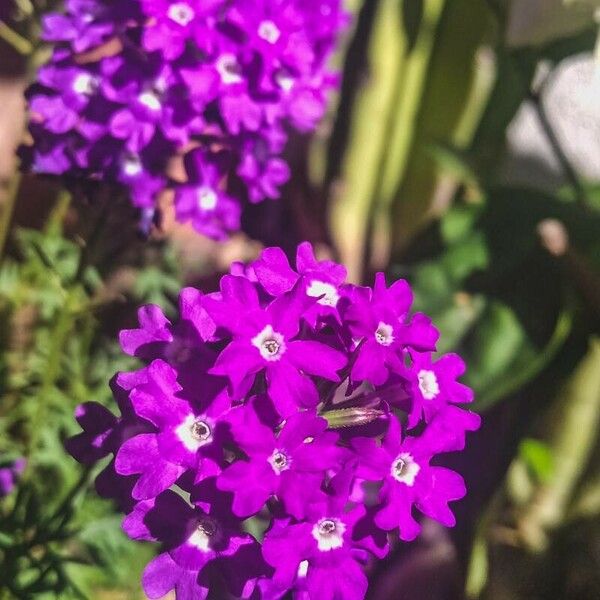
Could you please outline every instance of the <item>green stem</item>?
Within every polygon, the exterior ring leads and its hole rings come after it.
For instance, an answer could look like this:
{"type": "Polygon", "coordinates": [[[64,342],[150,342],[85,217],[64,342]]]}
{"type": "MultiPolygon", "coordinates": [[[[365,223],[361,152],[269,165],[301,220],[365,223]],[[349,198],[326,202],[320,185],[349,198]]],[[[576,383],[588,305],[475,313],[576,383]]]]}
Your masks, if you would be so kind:
{"type": "Polygon", "coordinates": [[[598,27],[598,31],[595,44],[594,51],[594,57],[596,68],[600,63],[600,7],[595,9],[594,19],[598,27]]]}
{"type": "Polygon", "coordinates": [[[467,569],[465,585],[465,594],[468,599],[474,599],[479,598],[484,589],[487,582],[489,567],[488,544],[489,531],[495,521],[497,520],[502,508],[502,494],[500,489],[493,496],[478,523],[476,527],[467,569]]]}
{"type": "Polygon", "coordinates": [[[578,496],[570,508],[566,518],[567,522],[571,523],[579,519],[588,519],[597,518],[600,513],[600,473],[596,473],[583,485],[578,496]]]}
{"type": "Polygon", "coordinates": [[[348,134],[351,141],[345,154],[339,182],[332,188],[332,201],[330,224],[333,242],[340,254],[341,259],[348,269],[349,280],[357,283],[362,280],[364,260],[363,251],[367,243],[367,232],[372,199],[375,192],[377,171],[383,156],[389,148],[389,132],[385,131],[385,119],[376,118],[380,115],[387,115],[393,102],[394,73],[403,71],[408,40],[399,27],[401,3],[396,0],[381,0],[376,3],[374,21],[368,45],[368,70],[369,76],[357,97],[352,110],[352,118],[348,134]]]}
{"type": "Polygon", "coordinates": [[[424,2],[423,15],[415,45],[409,52],[402,80],[397,82],[395,102],[391,105],[390,121],[392,126],[389,131],[391,143],[384,157],[384,163],[380,198],[375,198],[376,202],[389,206],[393,200],[394,193],[404,176],[417,131],[417,120],[430,71],[431,60],[435,46],[436,38],[446,4],[445,0],[428,0],[424,2]]]}
{"type": "Polygon", "coordinates": [[[69,209],[72,198],[71,194],[66,190],[61,190],[59,193],[54,206],[47,220],[44,228],[46,233],[55,233],[53,232],[61,233],[65,217],[69,209]]]}
{"type": "Polygon", "coordinates": [[[84,489],[88,482],[92,471],[92,467],[85,467],[76,483],[64,499],[51,518],[52,521],[61,516],[66,512],[80,492],[84,489]]]}
{"type": "Polygon", "coordinates": [[[44,428],[44,423],[47,417],[49,401],[53,388],[60,373],[61,361],[64,355],[64,348],[73,325],[71,304],[73,296],[73,290],[67,296],[65,303],[59,315],[51,335],[51,344],[47,364],[40,389],[38,400],[38,409],[33,416],[31,426],[31,433],[29,445],[30,455],[37,449],[40,433],[44,428]]]}
{"type": "Polygon", "coordinates": [[[16,0],[16,3],[20,11],[28,17],[32,17],[35,11],[35,8],[30,0],[16,0]]]}
{"type": "MultiPolygon", "coordinates": [[[[376,225],[376,216],[380,212],[382,203],[382,195],[386,175],[390,167],[390,156],[394,153],[386,152],[382,147],[382,152],[381,157],[376,169],[375,184],[372,195],[372,199],[368,216],[367,228],[364,240],[362,274],[365,275],[371,262],[373,250],[373,236],[376,225]]],[[[401,60],[399,66],[395,71],[393,76],[394,80],[391,96],[391,100],[385,122],[385,126],[384,130],[391,140],[395,139],[397,132],[397,118],[398,108],[401,104],[404,91],[404,75],[405,71],[404,67],[405,61],[401,60]]]]}
{"type": "Polygon", "coordinates": [[[109,213],[109,202],[104,198],[102,199],[103,205],[101,208],[100,213],[88,238],[82,250],[77,270],[74,279],[75,283],[81,283],[84,277],[86,269],[91,263],[92,256],[95,250],[97,243],[100,238],[104,228],[108,221],[109,213]]]}
{"type": "Polygon", "coordinates": [[[507,9],[497,0],[486,0],[487,5],[501,27],[503,28],[507,20],[507,9]]]}
{"type": "Polygon", "coordinates": [[[7,238],[9,233],[15,206],[20,186],[21,178],[22,178],[21,174],[18,170],[13,176],[11,180],[6,199],[1,208],[0,215],[0,260],[2,259],[7,238]]]}
{"type": "Polygon", "coordinates": [[[25,38],[9,27],[5,22],[0,20],[0,39],[2,39],[17,51],[20,55],[29,56],[33,51],[33,45],[25,38]]]}

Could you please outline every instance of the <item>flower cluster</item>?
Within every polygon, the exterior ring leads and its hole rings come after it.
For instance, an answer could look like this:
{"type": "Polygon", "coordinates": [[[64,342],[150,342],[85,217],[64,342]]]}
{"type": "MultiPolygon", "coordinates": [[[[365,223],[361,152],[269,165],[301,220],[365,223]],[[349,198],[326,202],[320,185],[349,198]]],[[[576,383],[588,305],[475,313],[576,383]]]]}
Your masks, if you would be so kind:
{"type": "Polygon", "coordinates": [[[0,499],[8,495],[13,491],[25,469],[27,464],[25,459],[21,457],[13,460],[4,461],[0,457],[0,499]]]}
{"type": "Polygon", "coordinates": [[[35,172],[114,181],[127,187],[135,205],[151,216],[155,208],[157,194],[165,188],[175,188],[175,212],[179,221],[191,223],[200,232],[218,239],[239,228],[242,201],[258,202],[279,197],[279,187],[289,179],[289,168],[281,156],[286,140],[286,124],[304,132],[314,129],[325,110],[327,93],[339,79],[326,68],[338,34],[348,19],[339,0],[187,0],[66,0],[66,13],[46,16],[43,26],[43,39],[56,45],[48,63],[40,69],[36,84],[29,91],[33,147],[23,153],[35,172]],[[185,178],[173,166],[179,159],[185,164],[185,178]],[[243,188],[243,198],[232,196],[230,190],[243,188]]]}
{"type": "Polygon", "coordinates": [[[391,531],[407,542],[419,535],[418,512],[452,527],[455,517],[447,504],[464,496],[466,487],[460,474],[436,464],[437,454],[464,449],[466,432],[479,428],[479,416],[456,405],[472,401],[472,390],[457,381],[466,366],[454,353],[432,359],[439,333],[424,314],[411,314],[412,293],[403,279],[388,286],[382,273],[378,274],[373,288],[345,284],[346,270],[334,262],[317,260],[309,243],[299,245],[294,270],[280,248],[267,248],[251,266],[236,265],[221,280],[219,292],[204,295],[191,287],[180,292],[180,320],[171,323],[156,305],[139,310],[139,328],[121,332],[122,349],[145,362],[139,371],[118,374],[112,384],[121,413],[118,418],[97,403],[80,405],[75,416],[84,431],[67,442],[70,453],[86,464],[112,454],[113,459],[96,481],[99,494],[116,499],[125,513],[124,529],[131,539],[161,541],[163,551],[144,569],[143,586],[148,598],[160,598],[174,589],[178,598],[205,598],[212,589],[243,598],[281,599],[291,589],[299,598],[362,599],[368,586],[363,566],[388,552],[391,531]]]}

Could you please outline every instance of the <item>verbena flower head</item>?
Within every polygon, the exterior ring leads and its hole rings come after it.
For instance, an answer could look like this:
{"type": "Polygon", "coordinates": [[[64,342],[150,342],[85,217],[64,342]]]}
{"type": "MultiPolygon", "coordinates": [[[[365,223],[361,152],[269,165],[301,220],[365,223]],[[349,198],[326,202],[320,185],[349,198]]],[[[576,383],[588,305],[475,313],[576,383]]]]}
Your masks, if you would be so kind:
{"type": "Polygon", "coordinates": [[[238,265],[222,278],[219,292],[205,295],[189,287],[180,294],[180,319],[171,323],[156,305],[139,310],[139,327],[121,332],[122,349],[145,362],[141,370],[118,374],[112,385],[121,413],[118,417],[91,402],[79,408],[76,416],[84,431],[68,443],[69,452],[86,464],[112,453],[113,458],[96,482],[100,493],[115,498],[126,514],[124,528],[129,537],[160,542],[164,551],[146,567],[142,583],[149,598],[159,598],[173,590],[179,599],[231,594],[243,598],[281,598],[291,590],[300,598],[362,599],[368,589],[364,566],[388,553],[390,535],[410,542],[420,533],[420,513],[451,527],[455,520],[449,504],[465,496],[465,483],[458,473],[439,465],[438,455],[464,449],[466,432],[478,429],[480,417],[458,405],[472,400],[472,392],[457,380],[465,366],[454,353],[433,359],[438,332],[426,316],[411,312],[412,294],[405,280],[388,285],[378,273],[374,289],[345,284],[345,269],[330,261],[318,261],[309,243],[299,246],[294,267],[279,248],[267,248],[255,262],[245,267],[238,265]]]}
{"type": "Polygon", "coordinates": [[[289,168],[281,157],[289,125],[301,131],[313,130],[325,112],[327,91],[337,85],[337,78],[326,67],[339,33],[348,20],[339,0],[226,0],[185,0],[178,2],[163,0],[66,0],[64,13],[51,14],[44,19],[43,38],[55,45],[50,60],[39,70],[38,81],[28,90],[33,147],[23,153],[34,172],[87,178],[121,184],[127,188],[134,204],[149,214],[154,210],[158,193],[173,187],[176,219],[190,223],[200,232],[218,239],[239,228],[242,204],[278,198],[281,186],[289,177],[289,168]],[[169,165],[183,158],[186,176],[174,182],[167,174],[169,165]],[[243,197],[232,197],[228,189],[245,189],[243,197]]]}

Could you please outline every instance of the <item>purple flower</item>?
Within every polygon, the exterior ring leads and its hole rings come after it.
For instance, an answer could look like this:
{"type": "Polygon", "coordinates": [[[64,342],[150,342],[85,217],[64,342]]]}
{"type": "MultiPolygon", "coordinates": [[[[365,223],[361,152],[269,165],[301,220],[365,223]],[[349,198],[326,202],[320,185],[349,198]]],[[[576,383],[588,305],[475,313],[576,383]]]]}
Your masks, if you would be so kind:
{"type": "Polygon", "coordinates": [[[27,461],[23,458],[18,458],[7,463],[2,461],[4,463],[0,467],[0,499],[10,494],[16,486],[27,465],[27,461]]]}
{"type": "Polygon", "coordinates": [[[402,367],[402,351],[409,347],[419,350],[433,350],[439,334],[428,317],[419,313],[415,314],[409,322],[407,317],[412,301],[412,293],[406,280],[399,280],[387,288],[383,273],[377,273],[373,290],[368,289],[365,293],[357,292],[352,303],[346,312],[345,318],[349,323],[352,335],[358,348],[358,355],[350,373],[354,381],[367,379],[375,385],[383,385],[387,380],[391,370],[398,372],[402,367]]]}
{"type": "Polygon", "coordinates": [[[462,409],[456,406],[449,404],[442,408],[428,424],[421,434],[421,438],[434,454],[449,452],[460,451],[464,449],[466,444],[466,433],[477,431],[481,424],[481,417],[476,413],[462,409]]]}
{"type": "Polygon", "coordinates": [[[77,111],[67,105],[61,97],[34,96],[30,102],[30,109],[33,114],[42,118],[46,129],[53,134],[62,134],[73,128],[79,119],[77,111]]]}
{"type": "MultiPolygon", "coordinates": [[[[432,362],[430,353],[439,335],[425,315],[410,315],[411,290],[404,280],[387,287],[382,275],[378,275],[374,291],[345,283],[345,268],[330,261],[318,261],[309,243],[299,245],[294,270],[281,249],[268,248],[250,265],[235,264],[221,280],[219,291],[205,295],[189,287],[179,294],[179,319],[169,320],[157,305],[140,308],[137,327],[120,332],[122,350],[146,363],[140,370],[120,374],[111,382],[120,415],[92,402],[78,407],[75,417],[84,430],[66,443],[71,455],[87,465],[103,459],[109,463],[95,481],[100,496],[114,499],[125,514],[124,529],[132,539],[158,541],[164,550],[144,569],[143,586],[148,598],[159,598],[173,591],[179,600],[213,597],[281,599],[290,591],[296,598],[363,599],[368,585],[364,567],[387,554],[389,532],[398,528],[401,540],[413,540],[420,531],[414,509],[451,527],[455,521],[448,504],[466,494],[459,474],[436,464],[438,454],[463,450],[467,433],[480,427],[480,417],[456,405],[473,399],[470,390],[455,380],[465,370],[462,361],[452,353],[432,362]],[[242,520],[254,531],[267,529],[261,542],[244,532],[242,520]]],[[[218,170],[203,179],[217,181],[218,170]]]]}
{"type": "Polygon", "coordinates": [[[310,71],[315,58],[309,43],[310,37],[303,31],[304,21],[300,4],[286,0],[240,0],[232,8],[228,16],[228,21],[236,26],[245,39],[246,52],[255,52],[259,55],[264,68],[268,73],[284,66],[289,66],[301,73],[310,71]]]}
{"type": "Polygon", "coordinates": [[[325,472],[341,463],[342,449],[336,445],[338,434],[326,431],[328,422],[310,412],[300,412],[289,416],[278,435],[274,435],[270,428],[262,424],[253,409],[239,409],[231,412],[229,420],[232,424],[233,438],[250,459],[236,461],[221,473],[217,480],[217,485],[220,489],[234,493],[233,510],[236,515],[243,517],[256,514],[270,497],[277,496],[282,503],[286,512],[298,519],[302,518],[313,496],[317,495],[325,472]]]}
{"type": "Polygon", "coordinates": [[[259,546],[252,537],[241,529],[241,521],[232,516],[227,495],[219,493],[212,484],[194,490],[190,505],[180,496],[168,490],[154,499],[140,502],[125,520],[122,528],[132,539],[161,541],[166,551],[149,563],[144,572],[142,582],[145,591],[149,598],[160,598],[175,588],[178,598],[205,598],[218,576],[222,585],[226,585],[236,597],[247,598],[251,595],[261,563],[259,546]]]}
{"type": "Polygon", "coordinates": [[[448,403],[469,403],[473,401],[473,390],[455,380],[465,372],[465,365],[462,359],[456,354],[448,354],[441,357],[436,361],[432,361],[430,353],[421,353],[413,351],[409,352],[411,360],[411,365],[400,370],[402,377],[406,379],[412,404],[409,416],[409,424],[412,428],[419,422],[422,413],[427,423],[448,403]]]}
{"type": "Polygon", "coordinates": [[[154,425],[157,432],[140,434],[129,439],[121,446],[116,456],[116,471],[122,475],[141,475],[133,491],[133,497],[140,500],[154,497],[171,486],[191,467],[197,471],[196,480],[212,475],[217,471],[226,437],[222,417],[229,408],[229,401],[226,396],[192,402],[177,396],[182,389],[176,380],[176,371],[162,360],[155,360],[147,367],[145,380],[130,391],[130,400],[136,415],[154,425]]]}
{"type": "Polygon", "coordinates": [[[278,296],[291,290],[301,278],[306,295],[317,300],[304,314],[305,320],[314,328],[319,320],[324,320],[330,315],[340,322],[338,303],[342,293],[341,286],[345,281],[347,273],[345,267],[332,261],[317,261],[312,247],[309,243],[305,242],[298,246],[296,261],[297,273],[292,269],[286,256],[280,248],[268,248],[263,251],[259,259],[253,263],[252,267],[258,281],[265,290],[273,296],[278,296]]]}
{"type": "Polygon", "coordinates": [[[272,581],[283,590],[293,586],[301,575],[305,580],[302,585],[310,598],[317,597],[332,600],[339,598],[360,600],[366,595],[367,579],[356,558],[361,556],[360,545],[355,538],[356,525],[365,517],[365,508],[361,505],[347,511],[348,487],[347,475],[343,472],[332,481],[330,494],[323,495],[321,500],[310,504],[305,519],[299,523],[276,521],[265,537],[262,549],[264,558],[275,570],[272,581]]]}
{"type": "Polygon", "coordinates": [[[282,157],[289,125],[305,132],[314,130],[325,111],[329,92],[340,82],[326,67],[340,32],[348,20],[340,0],[323,0],[315,5],[297,0],[184,0],[176,2],[164,0],[68,0],[64,12],[45,16],[42,35],[55,48],[28,95],[32,117],[30,130],[34,144],[30,152],[22,151],[25,165],[35,172],[89,178],[123,186],[129,191],[133,204],[147,212],[156,207],[159,194],[167,188],[175,189],[176,219],[191,223],[198,232],[219,239],[240,228],[240,213],[245,203],[279,198],[281,186],[289,179],[290,169],[282,157]],[[186,157],[187,181],[173,181],[166,175],[170,159],[186,157]],[[212,167],[224,151],[231,157],[225,169],[212,167]]]}
{"type": "Polygon", "coordinates": [[[402,540],[411,541],[420,533],[420,527],[413,515],[413,505],[423,513],[449,527],[455,525],[455,518],[448,505],[449,501],[461,499],[466,493],[464,481],[460,475],[444,467],[431,466],[430,462],[435,452],[430,446],[425,436],[402,438],[400,427],[396,419],[392,418],[387,433],[383,438],[381,446],[376,446],[370,438],[357,438],[353,443],[353,447],[360,459],[357,475],[367,480],[384,480],[381,492],[382,504],[374,519],[376,525],[385,531],[399,528],[399,535],[402,540]]]}
{"type": "Polygon", "coordinates": [[[114,447],[112,437],[115,433],[119,422],[116,416],[105,407],[95,402],[88,402],[78,406],[75,410],[75,417],[83,432],[68,439],[65,445],[67,452],[82,464],[93,464],[108,455],[114,447]]]}
{"type": "Polygon", "coordinates": [[[160,51],[166,60],[175,60],[183,53],[188,42],[195,42],[202,50],[211,51],[211,40],[215,37],[215,33],[212,29],[216,20],[217,11],[223,4],[225,0],[187,0],[176,2],[172,2],[168,0],[142,0],[142,10],[149,17],[149,22],[144,29],[142,42],[144,49],[150,52],[160,51]]]}
{"type": "Polygon", "coordinates": [[[225,173],[200,150],[196,150],[187,155],[186,162],[189,182],[178,187],[175,194],[175,207],[177,218],[182,222],[191,221],[195,229],[215,239],[225,239],[228,233],[240,229],[240,206],[234,199],[222,191],[222,180],[225,173]]]}
{"type": "Polygon", "coordinates": [[[201,357],[207,355],[208,349],[202,343],[211,339],[215,331],[215,325],[206,312],[201,303],[202,293],[194,288],[189,287],[182,290],[179,297],[180,321],[173,325],[164,314],[161,308],[155,305],[148,305],[140,308],[138,312],[139,328],[121,331],[119,337],[123,351],[130,355],[147,360],[158,358],[181,363],[191,359],[196,355],[201,357]]]}
{"type": "Polygon", "coordinates": [[[237,173],[247,186],[250,203],[257,203],[266,198],[275,199],[280,197],[279,187],[289,179],[290,173],[288,165],[271,150],[269,142],[257,137],[248,136],[242,143],[240,150],[241,156],[237,173]]]}
{"type": "Polygon", "coordinates": [[[97,0],[68,0],[66,3],[67,15],[55,13],[46,15],[43,20],[43,38],[49,42],[68,43],[76,54],[84,52],[107,41],[116,34],[125,30],[129,21],[140,19],[139,6],[137,2],[124,2],[116,4],[97,0]]]}
{"type": "MultiPolygon", "coordinates": [[[[115,417],[106,407],[94,402],[89,402],[79,405],[75,410],[75,418],[84,431],[72,437],[65,442],[66,451],[82,464],[91,465],[112,453],[116,453],[121,445],[130,438],[138,434],[150,431],[150,425],[137,419],[129,400],[129,392],[144,379],[144,375],[139,372],[117,374],[111,382],[111,387],[121,413],[120,417],[115,417]]],[[[115,499],[121,510],[128,511],[133,506],[132,493],[136,477],[121,477],[115,472],[114,458],[101,472],[96,479],[96,490],[101,497],[115,499]]]]}
{"type": "Polygon", "coordinates": [[[236,301],[238,313],[235,321],[223,320],[223,306],[218,306],[219,302],[206,300],[205,306],[217,324],[228,329],[234,339],[220,354],[211,373],[226,376],[230,381],[234,396],[239,395],[240,386],[246,379],[255,377],[259,373],[264,372],[267,382],[267,389],[279,412],[284,418],[294,413],[299,406],[314,408],[319,400],[316,384],[307,375],[319,376],[332,381],[340,381],[338,371],[345,366],[347,359],[340,351],[318,341],[297,339],[300,329],[300,318],[309,303],[302,287],[297,286],[290,292],[275,299],[265,308],[261,308],[255,288],[245,279],[226,275],[222,280],[231,284],[222,287],[223,300],[220,304],[232,305],[230,291],[240,287],[245,288],[243,295],[246,302],[242,305],[236,301]]]}

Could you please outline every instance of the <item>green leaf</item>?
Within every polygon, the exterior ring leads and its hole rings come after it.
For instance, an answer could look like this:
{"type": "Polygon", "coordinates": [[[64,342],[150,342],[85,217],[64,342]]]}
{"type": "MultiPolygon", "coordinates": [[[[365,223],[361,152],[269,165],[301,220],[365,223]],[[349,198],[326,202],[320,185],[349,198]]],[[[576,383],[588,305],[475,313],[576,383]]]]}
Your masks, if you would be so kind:
{"type": "MultiPolygon", "coordinates": [[[[79,541],[88,557],[92,558],[97,566],[91,567],[84,564],[68,564],[67,572],[72,580],[86,591],[90,590],[89,597],[95,598],[100,596],[91,589],[104,588],[108,589],[117,588],[129,598],[143,598],[139,583],[144,566],[150,561],[154,554],[155,548],[127,539],[121,528],[121,516],[114,514],[106,514],[108,506],[104,502],[101,507],[97,500],[92,503],[100,513],[90,519],[79,535],[79,541]]],[[[92,506],[88,501],[85,508],[92,506]]]]}
{"type": "Polygon", "coordinates": [[[465,588],[467,598],[472,599],[478,599],[485,587],[488,578],[489,568],[489,562],[487,541],[484,536],[480,535],[475,540],[472,548],[468,568],[468,575],[465,588]]]}
{"type": "Polygon", "coordinates": [[[494,380],[506,373],[514,361],[526,339],[525,333],[513,311],[504,304],[496,301],[489,304],[476,331],[472,358],[469,362],[468,383],[478,390],[484,390],[494,385],[494,380]]]}
{"type": "Polygon", "coordinates": [[[545,483],[552,477],[554,469],[554,460],[552,450],[549,445],[542,441],[531,438],[525,438],[521,443],[519,447],[519,455],[520,457],[539,482],[545,483]]]}
{"type": "Polygon", "coordinates": [[[412,284],[414,296],[414,305],[416,310],[431,314],[446,308],[451,301],[455,288],[454,284],[444,265],[441,261],[428,261],[419,265],[413,272],[412,278],[412,284]]]}
{"type": "Polygon", "coordinates": [[[485,237],[481,232],[473,232],[472,234],[452,245],[441,259],[441,262],[452,281],[458,284],[463,281],[474,272],[483,270],[488,266],[489,260],[488,252],[485,237]]]}
{"type": "Polygon", "coordinates": [[[398,141],[390,140],[389,160],[383,196],[391,210],[392,224],[392,255],[400,255],[409,239],[429,222],[434,211],[439,212],[447,206],[454,186],[463,179],[464,172],[457,178],[450,176],[431,155],[432,144],[447,148],[468,149],[487,102],[493,82],[493,68],[485,62],[485,55],[481,51],[482,45],[487,44],[493,35],[494,20],[486,3],[478,0],[452,0],[445,2],[437,21],[431,21],[422,28],[422,35],[408,65],[397,116],[398,141]],[[438,201],[434,208],[434,198],[438,201]]]}
{"type": "Polygon", "coordinates": [[[458,182],[463,182],[468,185],[475,187],[479,186],[478,179],[472,159],[468,153],[447,143],[442,142],[425,144],[425,149],[431,157],[438,165],[442,174],[449,175],[458,182]]]}
{"type": "Polygon", "coordinates": [[[490,370],[488,379],[478,368],[477,353],[469,363],[471,367],[467,377],[467,382],[474,381],[471,385],[479,392],[476,396],[475,408],[479,410],[487,409],[503,398],[516,391],[537,376],[551,361],[562,347],[570,333],[573,326],[574,306],[568,306],[560,314],[557,320],[553,334],[545,347],[538,350],[525,338],[524,334],[517,332],[517,327],[513,319],[505,312],[505,318],[510,330],[505,337],[498,331],[503,341],[490,339],[486,342],[484,338],[480,338],[480,347],[474,351],[486,351],[486,346],[491,347],[491,351],[487,349],[485,366],[490,370]],[[488,360],[496,353],[506,365],[504,373],[497,365],[493,366],[488,360]],[[508,347],[514,347],[514,355],[512,361],[508,359],[507,347],[502,348],[502,344],[507,342],[508,347]],[[516,344],[519,337],[522,343],[516,344]]]}
{"type": "Polygon", "coordinates": [[[454,206],[444,215],[440,221],[440,231],[443,239],[446,245],[452,245],[467,237],[474,227],[478,218],[484,208],[476,204],[466,205],[454,206]]]}
{"type": "Polygon", "coordinates": [[[486,301],[484,297],[480,295],[474,296],[464,293],[457,293],[451,304],[438,311],[430,313],[436,326],[440,332],[440,339],[437,346],[438,353],[445,353],[456,349],[465,337],[477,322],[485,309],[486,301]]]}

